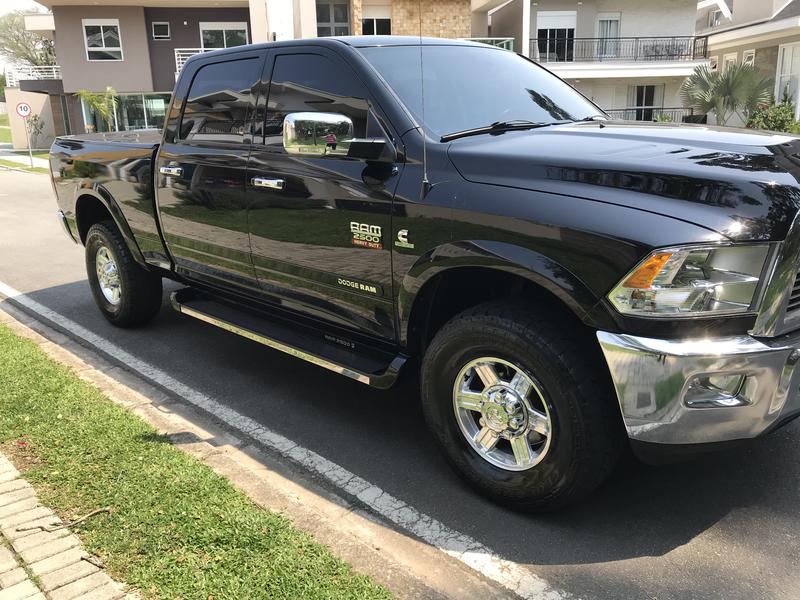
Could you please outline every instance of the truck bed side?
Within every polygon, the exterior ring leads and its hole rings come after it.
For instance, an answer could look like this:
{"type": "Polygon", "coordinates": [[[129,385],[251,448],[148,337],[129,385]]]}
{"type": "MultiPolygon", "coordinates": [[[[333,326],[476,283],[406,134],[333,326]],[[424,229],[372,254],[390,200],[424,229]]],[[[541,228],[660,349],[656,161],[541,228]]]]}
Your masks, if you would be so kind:
{"type": "Polygon", "coordinates": [[[113,218],[137,261],[169,268],[169,263],[159,230],[155,209],[152,168],[161,137],[158,131],[112,134],[96,134],[58,137],[51,148],[51,166],[53,181],[59,207],[63,213],[70,233],[77,242],[83,243],[88,228],[97,221],[113,218]]]}

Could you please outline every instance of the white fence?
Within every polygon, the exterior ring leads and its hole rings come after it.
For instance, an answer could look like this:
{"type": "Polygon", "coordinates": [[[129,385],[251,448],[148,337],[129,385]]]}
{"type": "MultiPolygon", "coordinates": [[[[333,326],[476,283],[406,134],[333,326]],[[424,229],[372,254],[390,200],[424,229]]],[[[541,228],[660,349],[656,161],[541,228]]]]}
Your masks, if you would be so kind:
{"type": "Polygon", "coordinates": [[[5,69],[6,83],[6,87],[18,87],[20,80],[58,80],[62,78],[61,71],[61,67],[57,65],[49,66],[24,66],[10,67],[5,69]]]}

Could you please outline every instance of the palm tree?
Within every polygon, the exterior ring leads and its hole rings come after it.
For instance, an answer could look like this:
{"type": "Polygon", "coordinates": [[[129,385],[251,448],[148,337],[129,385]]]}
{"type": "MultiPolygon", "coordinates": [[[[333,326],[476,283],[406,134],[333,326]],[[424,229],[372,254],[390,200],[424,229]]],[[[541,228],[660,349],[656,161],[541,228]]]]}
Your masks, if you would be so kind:
{"type": "Polygon", "coordinates": [[[723,70],[712,70],[705,66],[696,68],[693,74],[686,79],[682,85],[681,94],[684,106],[691,108],[702,114],[715,112],[718,124],[725,125],[732,115],[736,115],[744,122],[761,105],[770,103],[772,99],[773,80],[769,78],[761,78],[753,65],[737,64],[730,65],[723,70]]]}
{"type": "Polygon", "coordinates": [[[113,87],[108,86],[103,93],[94,93],[84,89],[78,90],[76,94],[87,106],[89,109],[98,115],[106,122],[108,130],[114,130],[114,116],[118,101],[116,93],[113,87]]]}

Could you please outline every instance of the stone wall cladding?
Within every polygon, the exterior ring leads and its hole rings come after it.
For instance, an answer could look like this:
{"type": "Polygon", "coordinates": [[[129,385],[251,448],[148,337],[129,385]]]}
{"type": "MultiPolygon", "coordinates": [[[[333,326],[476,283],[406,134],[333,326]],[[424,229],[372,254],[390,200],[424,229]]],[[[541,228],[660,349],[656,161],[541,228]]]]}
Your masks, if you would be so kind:
{"type": "MultiPolygon", "coordinates": [[[[457,38],[470,37],[471,31],[470,0],[422,0],[422,36],[449,38],[457,38]]],[[[392,0],[392,35],[420,35],[420,0],[392,0]]],[[[360,0],[353,0],[359,3],[360,11],[360,0]]]]}

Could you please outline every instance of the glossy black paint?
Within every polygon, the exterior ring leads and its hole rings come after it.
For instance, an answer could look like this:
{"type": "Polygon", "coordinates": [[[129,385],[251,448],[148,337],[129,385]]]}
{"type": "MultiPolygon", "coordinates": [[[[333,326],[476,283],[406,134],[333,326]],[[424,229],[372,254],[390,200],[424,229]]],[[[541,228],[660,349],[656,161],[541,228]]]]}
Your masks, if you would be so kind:
{"type": "MultiPolygon", "coordinates": [[[[655,248],[690,243],[764,241],[781,242],[800,207],[800,141],[788,136],[697,126],[611,122],[558,125],[540,129],[471,137],[442,144],[424,131],[358,51],[358,46],[419,43],[416,38],[376,37],[283,42],[198,55],[189,60],[177,84],[156,164],[203,164],[206,193],[216,194],[221,184],[235,188],[236,206],[222,218],[185,215],[178,224],[169,213],[176,200],[175,184],[156,174],[158,211],[144,181],[128,181],[113,170],[112,162],[143,160],[154,146],[78,136],[58,139],[52,150],[58,200],[76,232],[76,201],[84,189],[116,206],[148,263],[161,267],[172,264],[171,274],[201,286],[204,282],[243,299],[317,320],[323,328],[337,329],[344,338],[408,346],[413,321],[420,316],[420,298],[446,274],[476,268],[501,271],[547,291],[591,328],[659,336],[744,333],[753,325],[754,315],[731,318],[659,320],[619,316],[604,297],[633,266],[655,248]],[[269,89],[269,66],[275,54],[297,51],[323,53],[348,63],[365,87],[371,119],[379,124],[398,156],[393,164],[336,157],[298,160],[268,146],[260,130],[269,89]],[[254,86],[251,148],[235,150],[187,145],[180,138],[179,123],[192,74],[209,61],[230,60],[247,53],[264,56],[265,76],[254,86]],[[351,220],[383,227],[382,249],[354,248],[348,225],[351,220]],[[281,177],[289,182],[284,192],[255,190],[249,183],[254,174],[281,177]],[[374,284],[380,293],[365,296],[337,283],[340,278],[374,284]],[[208,245],[189,258],[187,253],[198,241],[208,245]],[[66,176],[77,164],[87,171],[79,176],[66,176]]],[[[182,181],[189,193],[200,193],[193,182],[182,181]]],[[[464,43],[423,39],[425,44],[464,43]]]]}

